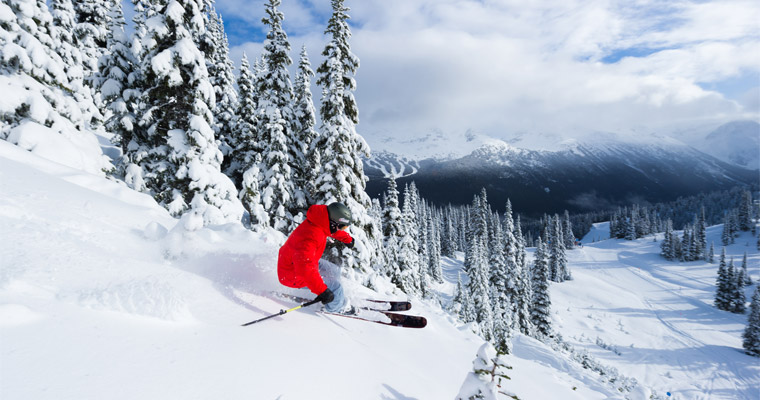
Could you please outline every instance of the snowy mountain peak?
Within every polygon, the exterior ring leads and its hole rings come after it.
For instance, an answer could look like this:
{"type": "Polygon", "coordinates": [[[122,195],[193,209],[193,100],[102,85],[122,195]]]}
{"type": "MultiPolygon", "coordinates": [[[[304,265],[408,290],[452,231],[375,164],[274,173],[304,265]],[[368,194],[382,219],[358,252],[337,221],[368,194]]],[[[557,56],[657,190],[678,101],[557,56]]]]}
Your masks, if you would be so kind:
{"type": "Polygon", "coordinates": [[[704,142],[700,143],[697,148],[724,161],[750,169],[760,169],[760,123],[753,121],[735,121],[720,126],[705,137],[704,142]]]}

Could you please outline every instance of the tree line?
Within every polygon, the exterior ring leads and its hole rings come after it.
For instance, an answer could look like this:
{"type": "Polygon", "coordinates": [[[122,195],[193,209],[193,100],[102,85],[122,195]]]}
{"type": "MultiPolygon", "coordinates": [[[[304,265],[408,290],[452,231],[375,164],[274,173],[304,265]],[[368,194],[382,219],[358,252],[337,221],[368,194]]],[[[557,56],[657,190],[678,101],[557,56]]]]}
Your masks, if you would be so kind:
{"type": "Polygon", "coordinates": [[[16,128],[31,121],[69,137],[82,137],[93,132],[109,135],[121,151],[106,172],[134,189],[151,195],[174,216],[186,219],[186,227],[244,221],[253,230],[272,228],[286,233],[303,220],[308,205],[342,201],[353,211],[360,241],[368,244],[355,250],[337,249],[333,251],[351,253],[346,262],[353,268],[364,269],[379,257],[379,249],[370,246],[379,234],[367,212],[372,205],[365,186],[362,158],[369,155],[369,147],[356,130],[360,115],[354,96],[359,59],[351,52],[348,9],[342,0],[332,0],[332,13],[325,30],[328,41],[322,53],[323,59],[314,72],[305,46],[300,51],[294,81],[289,74],[291,44],[283,27],[284,15],[279,9],[282,0],[266,0],[262,22],[268,31],[262,53],[251,60],[244,54],[237,78],[229,54],[229,45],[221,16],[216,12],[213,0],[133,0],[132,33],[128,35],[121,0],[53,0],[48,3],[34,0],[10,0],[0,5],[0,28],[3,38],[0,70],[7,79],[23,80],[23,95],[12,97],[11,105],[0,110],[2,139],[12,140],[16,128]],[[312,80],[322,89],[320,110],[316,109],[311,91],[312,80]]]}

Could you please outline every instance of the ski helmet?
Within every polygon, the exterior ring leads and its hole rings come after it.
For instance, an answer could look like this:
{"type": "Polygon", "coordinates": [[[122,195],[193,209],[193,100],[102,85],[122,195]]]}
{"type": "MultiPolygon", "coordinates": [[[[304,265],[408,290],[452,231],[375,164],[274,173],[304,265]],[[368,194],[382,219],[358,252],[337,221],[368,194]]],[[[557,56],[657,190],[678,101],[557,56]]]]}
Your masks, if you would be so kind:
{"type": "Polygon", "coordinates": [[[334,223],[339,226],[346,226],[352,224],[352,214],[350,210],[347,206],[339,202],[335,202],[328,205],[328,213],[330,221],[334,223]]]}

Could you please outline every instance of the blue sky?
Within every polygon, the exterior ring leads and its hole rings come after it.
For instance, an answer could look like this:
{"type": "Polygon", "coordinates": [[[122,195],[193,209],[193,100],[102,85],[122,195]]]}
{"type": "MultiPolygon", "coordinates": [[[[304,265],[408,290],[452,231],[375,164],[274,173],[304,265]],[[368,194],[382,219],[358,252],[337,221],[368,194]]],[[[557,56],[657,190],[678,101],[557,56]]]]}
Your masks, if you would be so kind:
{"type": "MultiPolygon", "coordinates": [[[[760,119],[760,2],[753,0],[669,0],[568,0],[558,1],[480,0],[345,0],[351,10],[352,50],[361,59],[356,96],[360,110],[359,130],[372,145],[391,135],[424,136],[432,131],[459,136],[468,130],[500,138],[534,132],[567,134],[598,131],[627,132],[682,130],[694,126],[711,126],[734,119],[760,119]]],[[[323,34],[330,11],[330,0],[284,0],[281,8],[295,61],[302,45],[306,46],[316,69],[326,40],[323,34]]],[[[251,58],[259,56],[265,37],[261,20],[264,13],[263,0],[216,0],[216,7],[223,17],[231,45],[231,55],[238,63],[244,51],[251,58]]],[[[315,100],[319,100],[319,89],[314,87],[315,100]]]]}

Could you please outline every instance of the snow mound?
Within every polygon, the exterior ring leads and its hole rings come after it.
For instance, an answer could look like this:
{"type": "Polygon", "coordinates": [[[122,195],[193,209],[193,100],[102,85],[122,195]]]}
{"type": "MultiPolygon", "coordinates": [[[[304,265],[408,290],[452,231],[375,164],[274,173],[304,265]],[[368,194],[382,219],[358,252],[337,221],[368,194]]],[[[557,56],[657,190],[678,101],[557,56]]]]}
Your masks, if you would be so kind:
{"type": "Polygon", "coordinates": [[[183,297],[170,283],[162,281],[142,280],[137,280],[118,284],[111,284],[104,288],[98,288],[81,292],[78,299],[79,304],[90,309],[120,312],[141,316],[151,317],[166,320],[174,321],[187,320],[191,318],[191,314],[183,297]]]}

